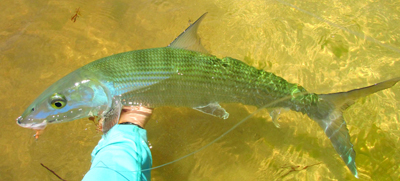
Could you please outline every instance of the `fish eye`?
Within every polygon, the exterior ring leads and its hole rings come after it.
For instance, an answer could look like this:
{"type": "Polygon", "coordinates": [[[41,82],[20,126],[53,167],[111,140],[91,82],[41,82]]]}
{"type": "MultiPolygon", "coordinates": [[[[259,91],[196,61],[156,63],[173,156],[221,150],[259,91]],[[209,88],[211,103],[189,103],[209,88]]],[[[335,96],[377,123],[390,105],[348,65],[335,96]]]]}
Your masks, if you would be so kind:
{"type": "Polygon", "coordinates": [[[32,108],[31,111],[32,112],[36,109],[32,108]]]}
{"type": "Polygon", "coordinates": [[[50,103],[51,107],[55,109],[60,109],[64,107],[65,107],[65,106],[67,102],[67,101],[63,95],[61,94],[56,93],[54,94],[50,97],[51,102],[50,100],[50,103]]]}

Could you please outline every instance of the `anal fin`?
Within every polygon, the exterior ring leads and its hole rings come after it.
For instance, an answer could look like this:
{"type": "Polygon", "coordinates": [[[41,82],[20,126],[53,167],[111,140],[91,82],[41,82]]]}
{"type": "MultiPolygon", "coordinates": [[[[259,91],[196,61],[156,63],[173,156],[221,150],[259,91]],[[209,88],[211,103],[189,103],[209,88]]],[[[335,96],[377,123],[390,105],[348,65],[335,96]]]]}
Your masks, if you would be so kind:
{"type": "Polygon", "coordinates": [[[220,118],[227,119],[229,117],[229,113],[217,103],[209,103],[209,104],[205,106],[201,106],[193,108],[194,109],[207,114],[215,116],[220,118]]]}
{"type": "Polygon", "coordinates": [[[277,128],[280,128],[280,125],[278,121],[279,119],[279,115],[284,112],[289,110],[290,109],[282,108],[273,108],[270,112],[270,114],[269,114],[272,120],[272,121],[277,128]]]}

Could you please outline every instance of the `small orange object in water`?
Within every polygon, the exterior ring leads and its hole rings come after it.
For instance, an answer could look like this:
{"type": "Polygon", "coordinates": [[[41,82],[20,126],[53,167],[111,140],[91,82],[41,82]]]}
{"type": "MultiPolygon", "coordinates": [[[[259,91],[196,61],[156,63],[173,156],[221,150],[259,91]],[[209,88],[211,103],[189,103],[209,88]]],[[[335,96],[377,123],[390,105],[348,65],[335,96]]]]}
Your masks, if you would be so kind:
{"type": "Polygon", "coordinates": [[[36,132],[34,136],[36,140],[38,139],[41,134],[43,134],[44,130],[45,129],[39,129],[34,131],[36,131],[36,132]]]}
{"type": "Polygon", "coordinates": [[[77,8],[75,15],[71,17],[71,21],[76,22],[76,19],[80,16],[81,16],[80,12],[80,8],[78,6],[78,10],[77,8]]]}

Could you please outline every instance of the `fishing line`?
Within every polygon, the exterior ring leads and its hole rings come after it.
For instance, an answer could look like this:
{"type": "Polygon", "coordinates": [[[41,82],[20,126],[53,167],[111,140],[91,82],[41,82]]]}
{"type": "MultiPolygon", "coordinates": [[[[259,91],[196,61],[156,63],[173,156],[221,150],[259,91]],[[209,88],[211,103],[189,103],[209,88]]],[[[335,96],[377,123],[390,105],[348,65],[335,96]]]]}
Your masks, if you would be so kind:
{"type": "Polygon", "coordinates": [[[400,49],[397,48],[387,44],[382,43],[379,41],[369,36],[361,34],[357,32],[351,30],[347,28],[341,26],[337,24],[323,18],[313,13],[296,6],[287,2],[280,0],[275,0],[278,2],[282,4],[293,8],[304,13],[317,19],[328,24],[329,25],[340,29],[356,36],[362,39],[372,42],[381,46],[389,49],[395,52],[400,54],[400,49]]]}
{"type": "MultiPolygon", "coordinates": [[[[294,96],[287,96],[276,100],[259,108],[255,111],[253,112],[237,123],[228,130],[212,141],[211,142],[196,150],[179,158],[161,165],[146,169],[140,170],[141,172],[148,171],[163,167],[179,161],[190,156],[195,154],[201,151],[218,141],[231,132],[240,125],[242,124],[257,113],[261,111],[263,109],[269,107],[271,107],[276,104],[280,102],[288,100],[301,95],[310,94],[309,92],[302,92],[304,93],[299,93],[294,96]]],[[[134,172],[139,172],[139,170],[135,171],[131,171],[134,172]]],[[[104,167],[108,168],[107,166],[104,167]]]]}

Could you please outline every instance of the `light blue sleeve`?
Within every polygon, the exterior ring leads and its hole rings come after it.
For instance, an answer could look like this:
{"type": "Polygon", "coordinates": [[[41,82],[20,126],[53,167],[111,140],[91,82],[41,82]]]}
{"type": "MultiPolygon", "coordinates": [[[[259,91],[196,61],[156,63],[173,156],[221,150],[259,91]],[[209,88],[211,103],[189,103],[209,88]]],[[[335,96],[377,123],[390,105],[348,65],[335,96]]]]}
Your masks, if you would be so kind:
{"type": "Polygon", "coordinates": [[[92,164],[90,169],[83,179],[83,181],[100,181],[119,180],[139,181],[141,180],[150,181],[150,170],[142,171],[141,170],[152,168],[152,162],[151,153],[147,143],[147,135],[146,130],[140,128],[134,125],[121,125],[117,124],[105,135],[101,139],[91,154],[92,158],[92,164]]]}

